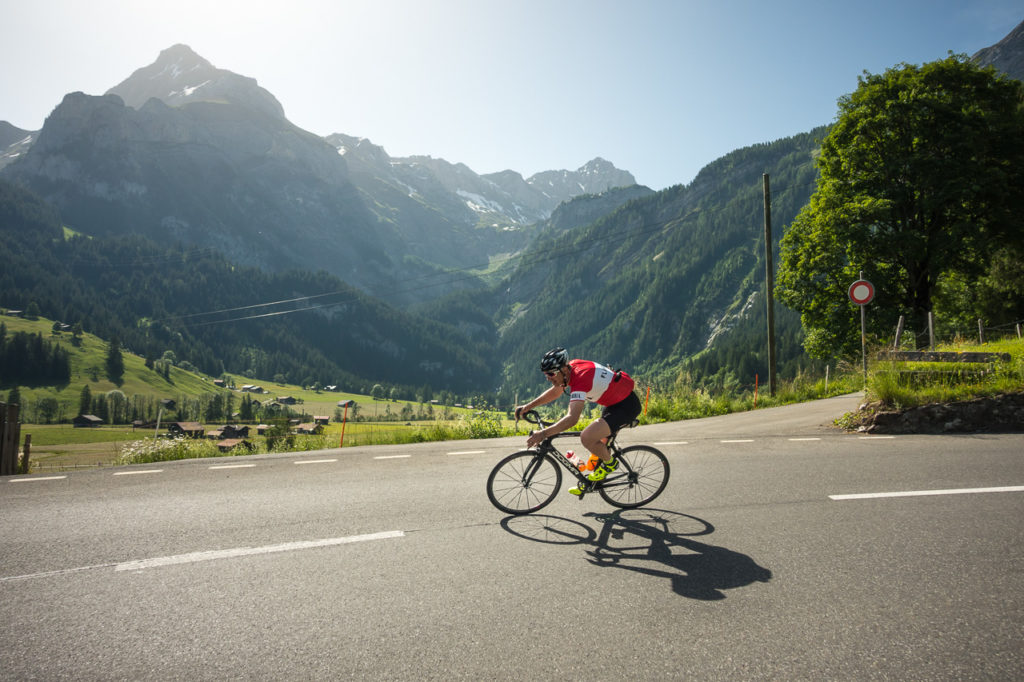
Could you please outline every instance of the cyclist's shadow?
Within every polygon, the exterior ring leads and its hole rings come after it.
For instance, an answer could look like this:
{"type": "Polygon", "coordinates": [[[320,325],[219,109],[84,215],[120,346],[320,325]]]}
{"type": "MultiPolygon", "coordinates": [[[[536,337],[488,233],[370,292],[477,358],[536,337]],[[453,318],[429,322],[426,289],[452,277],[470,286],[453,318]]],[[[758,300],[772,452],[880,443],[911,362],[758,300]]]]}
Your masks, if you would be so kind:
{"type": "Polygon", "coordinates": [[[507,531],[535,541],[563,544],[586,544],[594,546],[587,553],[589,562],[599,567],[613,567],[670,580],[674,592],[685,597],[703,600],[718,600],[726,598],[723,590],[745,586],[757,582],[768,582],[772,577],[771,571],[759,565],[748,555],[691,539],[714,532],[714,527],[704,519],[669,511],[642,508],[602,514],[589,513],[585,515],[601,522],[600,532],[596,532],[587,524],[558,517],[543,516],[511,517],[502,523],[507,531]]]}

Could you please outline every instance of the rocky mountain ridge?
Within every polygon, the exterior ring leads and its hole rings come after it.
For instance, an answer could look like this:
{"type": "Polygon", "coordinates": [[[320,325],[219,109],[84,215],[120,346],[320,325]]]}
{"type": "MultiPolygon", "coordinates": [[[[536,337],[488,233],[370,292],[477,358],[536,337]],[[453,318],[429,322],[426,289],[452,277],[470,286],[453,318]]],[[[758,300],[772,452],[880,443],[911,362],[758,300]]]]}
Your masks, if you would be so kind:
{"type": "MultiPolygon", "coordinates": [[[[290,124],[279,101],[254,80],[214,66],[181,43],[162,51],[155,62],[137,70],[101,97],[72,93],[64,98],[37,134],[4,127],[0,172],[52,202],[74,229],[91,234],[141,233],[151,237],[220,250],[239,263],[277,270],[288,268],[323,269],[375,294],[398,277],[418,277],[449,269],[484,267],[493,256],[521,250],[530,237],[525,227],[544,219],[565,199],[635,182],[632,175],[599,158],[574,171],[551,171],[526,179],[510,170],[481,177],[464,165],[423,156],[395,159],[369,141],[339,133],[325,139],[290,124]]],[[[407,290],[405,299],[426,294],[407,290]]]]}
{"type": "Polygon", "coordinates": [[[982,49],[977,52],[972,56],[972,60],[982,66],[992,66],[1013,78],[1024,81],[1024,22],[1022,22],[1006,36],[996,44],[982,49]]]}

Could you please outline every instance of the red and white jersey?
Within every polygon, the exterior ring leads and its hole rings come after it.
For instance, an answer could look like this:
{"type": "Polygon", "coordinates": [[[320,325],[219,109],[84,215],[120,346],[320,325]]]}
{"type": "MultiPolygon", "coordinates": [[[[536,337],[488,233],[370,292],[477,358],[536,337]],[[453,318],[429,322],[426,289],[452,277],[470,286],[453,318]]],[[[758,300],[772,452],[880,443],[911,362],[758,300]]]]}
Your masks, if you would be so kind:
{"type": "Polygon", "coordinates": [[[618,380],[615,379],[615,372],[607,367],[591,361],[576,359],[569,361],[570,373],[568,387],[570,401],[586,401],[595,402],[604,406],[614,405],[627,397],[633,391],[634,381],[625,374],[620,374],[618,380]]]}

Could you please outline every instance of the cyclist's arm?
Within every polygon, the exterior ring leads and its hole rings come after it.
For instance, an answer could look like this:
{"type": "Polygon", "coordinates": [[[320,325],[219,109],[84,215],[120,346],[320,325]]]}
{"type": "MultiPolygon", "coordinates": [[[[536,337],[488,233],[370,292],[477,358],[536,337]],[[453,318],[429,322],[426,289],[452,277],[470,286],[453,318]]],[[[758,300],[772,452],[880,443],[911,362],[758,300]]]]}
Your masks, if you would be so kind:
{"type": "Polygon", "coordinates": [[[536,398],[524,405],[519,407],[515,410],[517,418],[523,413],[527,412],[540,405],[548,404],[555,401],[563,394],[563,390],[556,386],[552,386],[536,398]]]}
{"type": "Polygon", "coordinates": [[[554,424],[538,431],[533,432],[528,441],[528,447],[532,447],[534,444],[538,443],[547,438],[562,432],[574,426],[579,420],[581,416],[585,405],[585,401],[579,400],[569,402],[569,409],[564,417],[554,424]]]}

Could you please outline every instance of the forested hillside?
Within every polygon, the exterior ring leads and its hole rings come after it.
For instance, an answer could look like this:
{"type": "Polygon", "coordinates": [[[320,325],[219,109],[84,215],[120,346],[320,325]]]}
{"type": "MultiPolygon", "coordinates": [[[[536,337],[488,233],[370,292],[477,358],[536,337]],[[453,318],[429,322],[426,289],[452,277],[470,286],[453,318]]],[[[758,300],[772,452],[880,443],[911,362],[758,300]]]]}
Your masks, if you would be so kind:
{"type": "Polygon", "coordinates": [[[0,278],[1,306],[22,308],[34,303],[43,315],[70,324],[81,323],[86,330],[105,338],[118,337],[127,349],[154,359],[168,350],[214,377],[225,370],[257,377],[284,376],[289,382],[335,384],[350,390],[368,392],[373,383],[382,382],[412,390],[424,385],[461,392],[476,389],[479,379],[494,374],[486,346],[469,341],[452,326],[390,308],[327,274],[302,271],[274,273],[234,265],[213,250],[159,244],[141,237],[108,238],[65,237],[57,214],[36,196],[0,181],[0,278]]]}
{"type": "MultiPolygon", "coordinates": [[[[762,174],[770,173],[775,249],[783,230],[814,192],[816,173],[812,160],[827,129],[823,127],[802,135],[738,150],[705,167],[690,185],[674,187],[649,197],[636,199],[596,222],[568,233],[553,228],[541,235],[523,257],[517,270],[495,293],[501,327],[500,356],[506,359],[505,380],[511,387],[536,387],[536,360],[549,346],[564,345],[576,356],[588,357],[669,379],[688,369],[700,378],[719,373],[719,382],[736,381],[736,373],[767,374],[766,336],[750,330],[765,328],[764,208],[762,174]],[[693,365],[686,361],[704,351],[706,355],[693,365]]],[[[792,374],[805,360],[799,341],[799,323],[795,315],[779,311],[779,365],[792,374]]]]}

